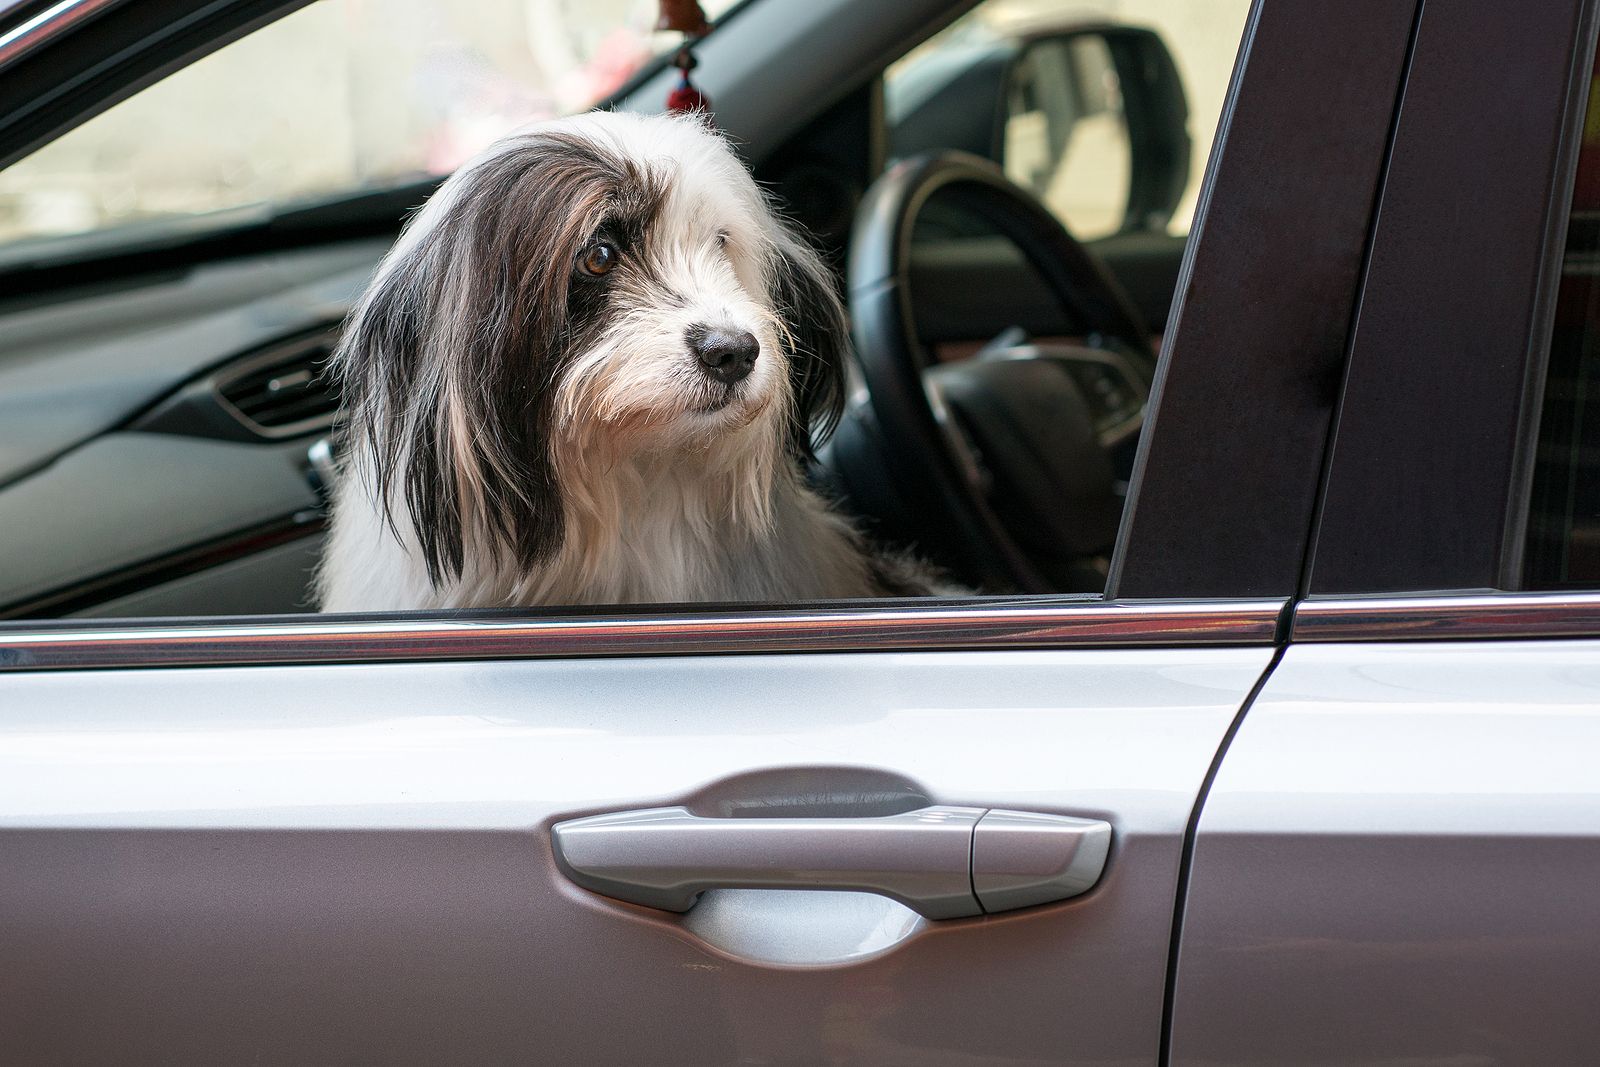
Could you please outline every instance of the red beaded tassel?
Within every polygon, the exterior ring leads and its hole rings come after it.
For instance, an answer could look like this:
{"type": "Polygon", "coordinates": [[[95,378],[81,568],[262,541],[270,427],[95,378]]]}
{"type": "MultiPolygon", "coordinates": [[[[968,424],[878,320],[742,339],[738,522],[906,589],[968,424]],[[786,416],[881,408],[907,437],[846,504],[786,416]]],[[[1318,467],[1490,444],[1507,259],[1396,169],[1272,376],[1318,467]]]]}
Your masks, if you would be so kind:
{"type": "Polygon", "coordinates": [[[690,72],[697,64],[689,45],[685,44],[674,58],[673,63],[680,71],[680,79],[678,85],[669,92],[666,106],[668,111],[677,112],[701,111],[709,115],[711,110],[709,98],[691,83],[690,72]]]}
{"type": "Polygon", "coordinates": [[[709,117],[711,109],[709,98],[691,83],[690,73],[697,65],[692,49],[696,40],[709,32],[709,23],[697,0],[660,0],[660,15],[656,27],[658,31],[675,31],[685,34],[684,42],[673,59],[673,64],[680,72],[679,84],[669,92],[666,105],[669,112],[700,112],[709,117]]]}

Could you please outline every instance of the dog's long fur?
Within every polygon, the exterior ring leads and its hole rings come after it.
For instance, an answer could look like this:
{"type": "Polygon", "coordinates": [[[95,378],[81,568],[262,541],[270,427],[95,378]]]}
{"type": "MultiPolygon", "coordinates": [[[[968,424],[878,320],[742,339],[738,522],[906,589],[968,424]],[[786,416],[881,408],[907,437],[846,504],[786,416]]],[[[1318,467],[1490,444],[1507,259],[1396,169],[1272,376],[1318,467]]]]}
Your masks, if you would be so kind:
{"type": "Polygon", "coordinates": [[[915,564],[871,554],[851,525],[805,485],[800,464],[840,417],[847,343],[842,310],[824,263],[776,214],[725,142],[699,120],[598,112],[537,126],[499,142],[452,176],[408,225],[348,322],[334,362],[345,396],[345,447],[318,586],[324,611],[565,604],[818,599],[929,591],[915,564]],[[692,329],[748,330],[760,343],[750,376],[729,387],[708,376],[685,340],[692,329]],[[577,268],[597,240],[616,250],[616,268],[596,278],[577,268]]]}

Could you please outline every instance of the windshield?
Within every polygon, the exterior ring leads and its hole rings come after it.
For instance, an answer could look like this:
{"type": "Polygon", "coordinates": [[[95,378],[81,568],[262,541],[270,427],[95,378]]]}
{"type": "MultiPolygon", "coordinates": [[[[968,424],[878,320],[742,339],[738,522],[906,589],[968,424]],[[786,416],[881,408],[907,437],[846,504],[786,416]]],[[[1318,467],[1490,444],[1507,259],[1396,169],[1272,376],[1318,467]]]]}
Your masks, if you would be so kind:
{"type": "MultiPolygon", "coordinates": [[[[653,32],[659,4],[650,0],[320,0],[178,72],[0,172],[0,246],[100,231],[152,220],[172,220],[353,195],[446,174],[492,140],[530,120],[581,111],[610,96],[657,55],[679,44],[680,34],[653,32]]],[[[734,0],[701,0],[708,17],[716,18],[733,6],[734,0]]]]}

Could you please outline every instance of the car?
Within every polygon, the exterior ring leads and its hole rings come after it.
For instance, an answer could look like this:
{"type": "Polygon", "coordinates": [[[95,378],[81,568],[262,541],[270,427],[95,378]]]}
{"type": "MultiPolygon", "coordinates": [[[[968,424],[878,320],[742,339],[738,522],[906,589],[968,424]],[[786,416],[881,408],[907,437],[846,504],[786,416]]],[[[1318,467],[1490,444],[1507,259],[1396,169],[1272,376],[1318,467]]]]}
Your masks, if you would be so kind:
{"type": "Polygon", "coordinates": [[[1086,19],[1071,5],[935,0],[755,0],[716,6],[692,75],[755,172],[840,266],[861,367],[850,409],[814,473],[876,538],[927,553],[979,594],[837,603],[654,605],[349,615],[307,613],[337,400],[316,383],[343,315],[409,212],[472,145],[521,117],[593,103],[655,111],[679,77],[666,50],[651,60],[609,5],[492,7],[475,51],[453,42],[455,8],[256,0],[23,0],[0,8],[0,622],[0,1048],[7,1063],[1589,1063],[1599,1038],[1600,936],[1592,897],[1600,872],[1600,574],[1594,362],[1599,3],[1120,3],[1086,19]],[[537,92],[483,73],[535,49],[562,77],[537,92]],[[362,79],[326,56],[359,40],[362,79]],[[345,124],[332,96],[384,118],[345,124]],[[396,70],[406,92],[363,88],[396,70]]]}

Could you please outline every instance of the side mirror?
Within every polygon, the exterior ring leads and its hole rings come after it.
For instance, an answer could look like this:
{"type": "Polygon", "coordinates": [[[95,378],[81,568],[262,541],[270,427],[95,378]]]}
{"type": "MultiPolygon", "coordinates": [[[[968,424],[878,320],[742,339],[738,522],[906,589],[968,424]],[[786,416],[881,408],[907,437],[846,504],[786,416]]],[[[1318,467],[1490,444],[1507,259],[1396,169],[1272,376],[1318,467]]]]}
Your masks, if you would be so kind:
{"type": "Polygon", "coordinates": [[[1044,30],[1010,34],[977,28],[936,41],[890,69],[885,76],[885,114],[890,155],[901,158],[927,151],[960,149],[1000,163],[1013,180],[1037,194],[1082,240],[1128,231],[1164,231],[1188,187],[1191,147],[1186,96],[1174,60],[1157,32],[1137,27],[1074,22],[1044,30]]]}
{"type": "Polygon", "coordinates": [[[1085,238],[1138,230],[1165,230],[1188,185],[1191,147],[1187,101],[1176,65],[1164,42],[1155,31],[1131,26],[1097,25],[1024,38],[1006,70],[991,155],[1014,181],[1034,192],[1085,238]]]}

